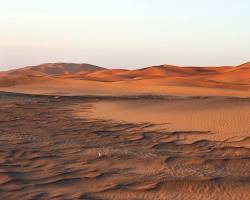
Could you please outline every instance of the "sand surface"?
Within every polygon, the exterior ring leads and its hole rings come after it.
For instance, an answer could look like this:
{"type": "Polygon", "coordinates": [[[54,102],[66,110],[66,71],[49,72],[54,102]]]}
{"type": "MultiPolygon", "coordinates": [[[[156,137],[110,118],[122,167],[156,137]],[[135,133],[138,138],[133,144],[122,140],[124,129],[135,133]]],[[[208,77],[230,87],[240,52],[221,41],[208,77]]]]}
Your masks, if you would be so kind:
{"type": "Polygon", "coordinates": [[[246,200],[250,199],[250,168],[249,99],[223,97],[197,98],[176,98],[158,99],[154,97],[70,97],[19,95],[0,93],[0,199],[67,199],[104,200],[108,199],[127,200],[164,200],[168,199],[183,200],[216,200],[246,200]]]}
{"type": "MultiPolygon", "coordinates": [[[[173,98],[151,99],[125,100],[102,101],[93,103],[93,109],[87,116],[94,118],[119,121],[120,122],[139,123],[143,123],[147,122],[156,124],[160,128],[166,131],[193,131],[193,130],[205,132],[210,132],[204,139],[223,140],[231,138],[232,140],[247,137],[250,133],[250,98],[241,99],[224,97],[205,97],[201,98],[197,97],[187,97],[183,98],[177,97],[171,97],[173,98]]],[[[76,110],[79,116],[85,116],[86,112],[81,113],[77,105],[76,110]]]]}

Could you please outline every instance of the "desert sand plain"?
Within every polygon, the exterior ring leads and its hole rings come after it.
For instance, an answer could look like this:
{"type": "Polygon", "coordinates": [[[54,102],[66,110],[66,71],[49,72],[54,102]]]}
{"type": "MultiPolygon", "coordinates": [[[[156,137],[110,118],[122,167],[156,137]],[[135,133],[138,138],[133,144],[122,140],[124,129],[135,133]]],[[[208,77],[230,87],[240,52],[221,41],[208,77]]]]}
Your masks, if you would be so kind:
{"type": "Polygon", "coordinates": [[[136,70],[110,69],[84,64],[80,65],[74,64],[57,63],[24,68],[0,73],[0,134],[0,199],[67,199],[104,200],[108,199],[159,200],[187,200],[191,199],[198,200],[250,199],[250,62],[239,66],[207,67],[179,67],[168,65],[155,66],[136,70]]]}

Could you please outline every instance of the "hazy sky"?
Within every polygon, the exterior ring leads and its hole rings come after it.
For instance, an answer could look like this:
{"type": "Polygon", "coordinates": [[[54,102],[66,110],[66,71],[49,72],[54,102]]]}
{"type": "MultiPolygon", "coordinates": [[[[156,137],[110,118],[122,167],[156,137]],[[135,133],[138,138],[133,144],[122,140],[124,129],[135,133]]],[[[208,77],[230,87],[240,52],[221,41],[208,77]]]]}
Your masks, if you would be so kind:
{"type": "Polygon", "coordinates": [[[0,70],[5,70],[10,68],[49,62],[66,62],[89,63],[107,67],[120,67],[125,68],[142,67],[164,63],[180,65],[236,65],[250,60],[250,0],[245,0],[0,0],[0,70]]]}

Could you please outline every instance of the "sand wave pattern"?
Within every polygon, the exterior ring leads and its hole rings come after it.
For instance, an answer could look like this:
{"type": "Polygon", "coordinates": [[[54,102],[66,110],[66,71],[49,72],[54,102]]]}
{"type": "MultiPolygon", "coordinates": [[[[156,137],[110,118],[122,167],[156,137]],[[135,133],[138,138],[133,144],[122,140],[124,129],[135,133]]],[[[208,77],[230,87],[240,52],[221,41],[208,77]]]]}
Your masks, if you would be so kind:
{"type": "Polygon", "coordinates": [[[199,131],[177,131],[170,132],[159,130],[155,124],[149,123],[131,123],[89,118],[76,118],[70,106],[76,106],[80,104],[87,114],[91,111],[93,102],[103,100],[96,98],[61,97],[12,95],[3,93],[0,97],[0,199],[65,199],[104,200],[108,199],[121,200],[129,199],[138,200],[163,200],[216,199],[239,200],[250,199],[250,150],[245,144],[249,143],[250,137],[241,138],[241,140],[227,140],[217,141],[201,139],[189,141],[189,137],[193,138],[212,133],[199,131]]]}

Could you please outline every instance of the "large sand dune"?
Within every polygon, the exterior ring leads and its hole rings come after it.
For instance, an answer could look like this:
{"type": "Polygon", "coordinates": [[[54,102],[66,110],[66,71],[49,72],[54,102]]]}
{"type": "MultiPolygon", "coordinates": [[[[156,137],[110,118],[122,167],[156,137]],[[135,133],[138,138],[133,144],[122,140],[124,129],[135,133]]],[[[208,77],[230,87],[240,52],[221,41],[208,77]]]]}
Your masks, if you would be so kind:
{"type": "Polygon", "coordinates": [[[190,96],[194,95],[209,96],[250,96],[250,63],[246,63],[238,66],[206,67],[181,67],[169,65],[154,66],[135,70],[113,69],[108,69],[87,64],[55,63],[29,67],[0,73],[0,91],[18,92],[36,94],[53,94],[76,95],[140,95],[144,94],[173,95],[179,95],[190,96]]]}

